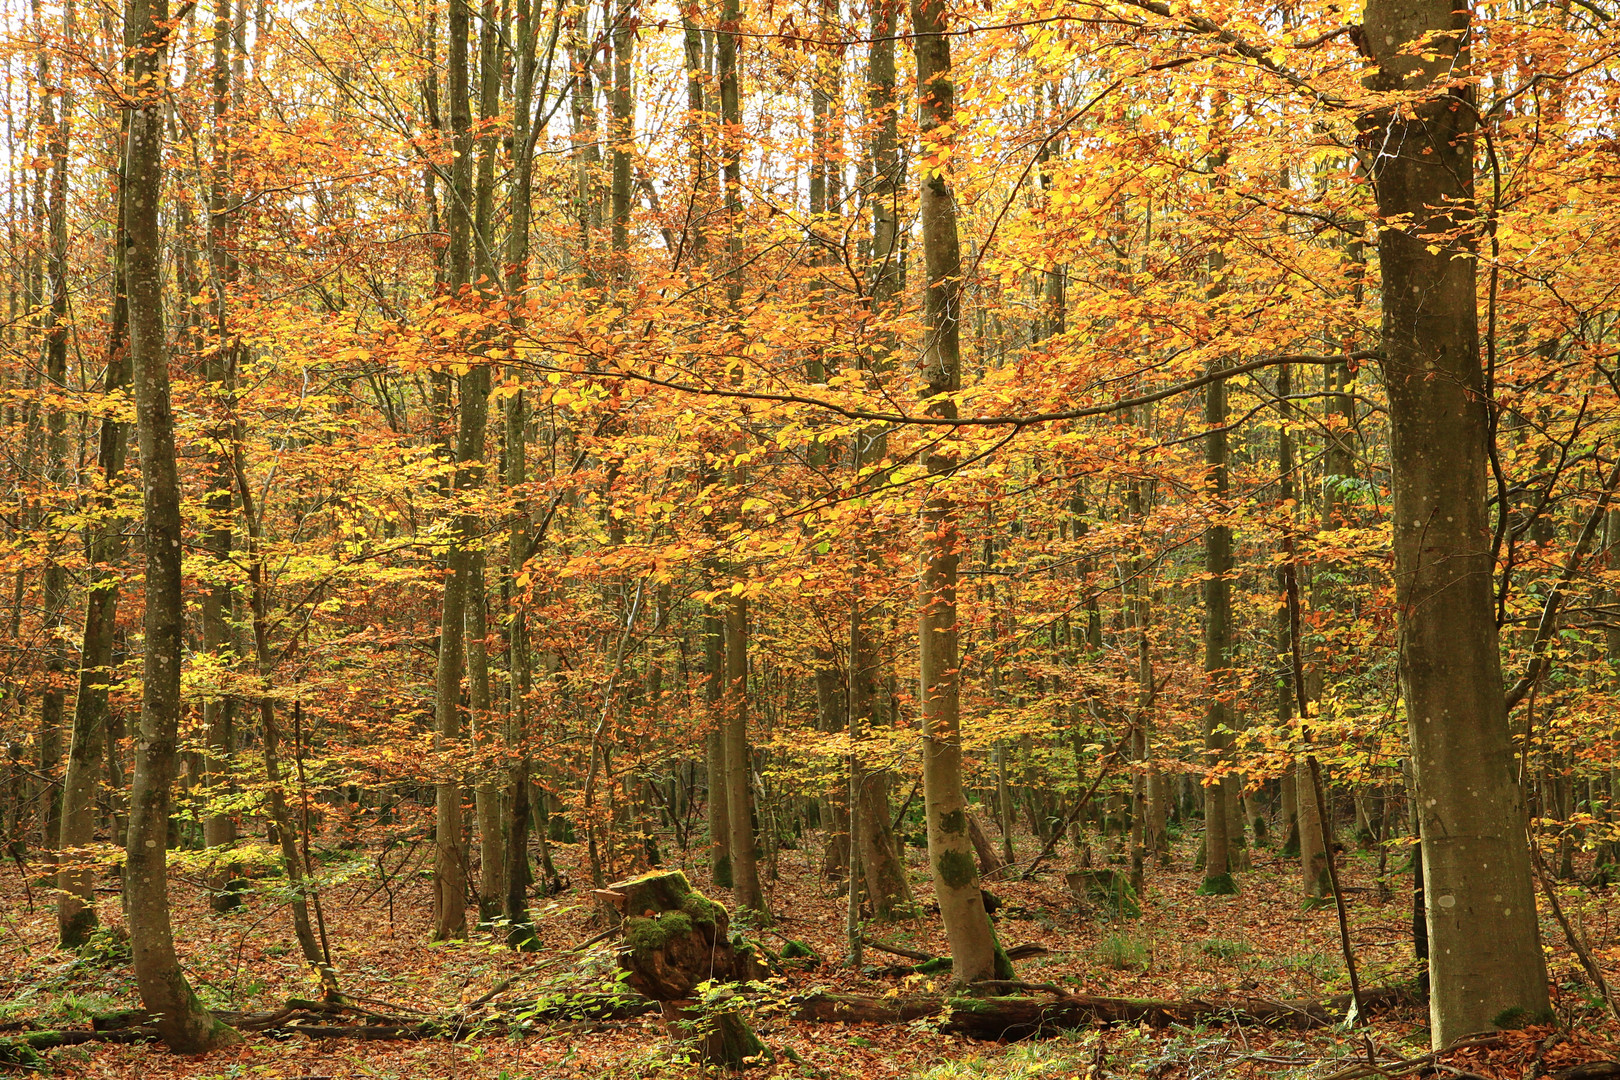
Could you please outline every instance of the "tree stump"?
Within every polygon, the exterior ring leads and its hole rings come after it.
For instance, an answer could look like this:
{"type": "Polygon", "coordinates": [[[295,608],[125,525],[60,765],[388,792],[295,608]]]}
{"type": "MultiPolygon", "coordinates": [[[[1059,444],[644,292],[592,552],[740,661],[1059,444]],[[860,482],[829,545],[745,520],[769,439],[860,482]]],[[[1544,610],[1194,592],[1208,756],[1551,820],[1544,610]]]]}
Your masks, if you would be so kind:
{"type": "Polygon", "coordinates": [[[1083,908],[1096,904],[1113,919],[1135,919],[1141,916],[1140,903],[1127,875],[1115,868],[1081,870],[1065,874],[1065,881],[1071,893],[1083,908]]]}
{"type": "Polygon", "coordinates": [[[613,884],[596,895],[625,914],[622,946],[617,957],[631,987],[660,1004],[664,1019],[674,1038],[692,1044],[703,1062],[731,1069],[743,1068],[762,1060],[767,1050],[732,1004],[735,994],[727,990],[711,991],[698,1001],[698,986],[749,981],[766,973],[754,947],[732,943],[727,910],[693,889],[681,871],[656,872],[613,884]]]}

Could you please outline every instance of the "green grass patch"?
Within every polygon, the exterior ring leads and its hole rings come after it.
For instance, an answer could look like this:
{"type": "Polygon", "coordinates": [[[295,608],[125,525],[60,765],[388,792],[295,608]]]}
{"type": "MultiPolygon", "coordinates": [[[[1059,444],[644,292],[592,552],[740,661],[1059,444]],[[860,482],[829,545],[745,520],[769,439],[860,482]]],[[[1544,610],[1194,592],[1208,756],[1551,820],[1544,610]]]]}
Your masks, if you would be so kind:
{"type": "Polygon", "coordinates": [[[1133,935],[1115,933],[1102,938],[1093,951],[1096,961],[1105,968],[1118,971],[1145,971],[1150,965],[1150,953],[1146,943],[1133,935]]]}

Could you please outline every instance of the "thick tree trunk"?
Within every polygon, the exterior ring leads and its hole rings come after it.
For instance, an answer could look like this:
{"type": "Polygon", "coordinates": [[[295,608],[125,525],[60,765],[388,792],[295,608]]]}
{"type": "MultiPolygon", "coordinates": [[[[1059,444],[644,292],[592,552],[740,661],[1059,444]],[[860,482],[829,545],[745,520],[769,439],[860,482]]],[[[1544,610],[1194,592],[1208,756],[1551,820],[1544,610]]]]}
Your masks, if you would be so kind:
{"type": "MultiPolygon", "coordinates": [[[[843,881],[848,873],[851,843],[848,791],[850,787],[845,783],[821,799],[822,826],[826,836],[821,869],[823,879],[843,881]]],[[[817,664],[814,679],[818,710],[818,730],[827,733],[835,733],[844,729],[847,723],[847,706],[839,671],[833,666],[837,659],[830,649],[818,649],[816,655],[817,664]]]]}
{"type": "MultiPolygon", "coordinates": [[[[930,868],[953,963],[953,979],[958,985],[1010,974],[1011,963],[998,959],[994,936],[984,906],[970,838],[962,774],[959,698],[959,665],[956,597],[960,543],[955,506],[945,487],[957,461],[947,444],[936,441],[923,457],[930,483],[923,510],[918,658],[922,720],[925,807],[930,868]]],[[[926,275],[923,366],[929,415],[953,418],[956,408],[948,396],[960,386],[959,324],[961,309],[961,265],[955,204],[946,156],[925,154],[920,187],[920,217],[926,275]]],[[[913,43],[917,72],[920,138],[950,145],[955,121],[950,47],[943,0],[912,0],[913,43]]]]}
{"type": "MultiPolygon", "coordinates": [[[[723,745],[732,888],[739,908],[766,913],[757,867],[758,855],[753,826],[752,765],[748,739],[748,608],[746,596],[727,597],[724,615],[723,745]]],[[[742,295],[742,120],[738,50],[742,16],[740,0],[723,0],[716,54],[725,216],[727,221],[727,299],[734,310],[742,295]]]]}
{"type": "MultiPolygon", "coordinates": [[[[480,858],[477,896],[480,921],[492,919],[503,907],[504,856],[500,788],[491,759],[501,739],[493,711],[488,658],[488,608],[484,549],[480,544],[468,552],[468,583],[463,602],[465,607],[468,704],[476,756],[474,795],[480,858]]],[[[497,159],[500,155],[498,116],[502,73],[503,16],[493,0],[482,0],[479,39],[479,118],[481,135],[478,139],[474,207],[478,293],[482,302],[493,305],[497,299],[499,271],[495,264],[494,206],[497,159]]],[[[475,430],[468,434],[471,456],[457,453],[463,462],[483,460],[491,369],[480,364],[464,382],[463,425],[471,408],[475,430]],[[467,391],[482,398],[473,401],[467,391]]],[[[486,470],[464,465],[466,489],[482,486],[486,470]]],[[[472,535],[471,529],[462,531],[462,538],[472,535]]]]}
{"type": "Polygon", "coordinates": [[[189,1054],[240,1040],[236,1032],[215,1019],[193,993],[178,961],[170,918],[166,865],[169,810],[178,760],[178,724],[181,707],[180,669],[184,623],[181,568],[183,535],[166,346],[164,337],[159,208],[163,187],[162,147],[168,25],[168,0],[128,0],[125,37],[136,44],[130,64],[131,85],[139,103],[131,112],[126,158],[126,248],[131,356],[142,472],[146,546],[145,651],[141,720],[130,800],[125,875],[134,973],[143,1003],[169,1048],[189,1054]]]}
{"type": "Polygon", "coordinates": [[[1332,824],[1323,822],[1315,794],[1314,780],[1306,757],[1302,756],[1296,762],[1293,788],[1297,802],[1298,838],[1302,887],[1307,900],[1319,900],[1330,895],[1331,888],[1328,876],[1325,844],[1332,841],[1332,824]]]}
{"type": "Polygon", "coordinates": [[[1448,0],[1369,0],[1363,37],[1380,68],[1367,82],[1374,91],[1436,88],[1434,98],[1369,115],[1362,121],[1377,147],[1373,176],[1379,214],[1396,225],[1378,231],[1383,303],[1383,366],[1390,411],[1395,571],[1402,648],[1400,662],[1414,766],[1423,850],[1431,981],[1431,1038],[1437,1049],[1462,1035],[1548,1014],[1547,972],[1540,942],[1521,794],[1513,774],[1492,598],[1493,569],[1486,492],[1489,390],[1480,357],[1472,210],[1475,110],[1472,88],[1437,89],[1469,74],[1469,10],[1448,0]]]}

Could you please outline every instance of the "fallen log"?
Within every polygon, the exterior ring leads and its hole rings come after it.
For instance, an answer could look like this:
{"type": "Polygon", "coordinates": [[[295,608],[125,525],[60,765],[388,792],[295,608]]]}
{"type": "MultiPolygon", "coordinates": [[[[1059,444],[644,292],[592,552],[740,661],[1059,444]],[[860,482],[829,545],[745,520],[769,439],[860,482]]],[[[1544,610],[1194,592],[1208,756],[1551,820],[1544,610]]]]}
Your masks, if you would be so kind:
{"type": "MultiPolygon", "coordinates": [[[[930,953],[911,949],[863,936],[862,940],[864,944],[879,951],[917,961],[921,964],[944,960],[948,969],[950,957],[940,957],[930,953]]],[[[1037,943],[1026,943],[1007,948],[1007,954],[1010,960],[1019,960],[1050,953],[1051,949],[1037,943]]]]}
{"type": "MultiPolygon", "coordinates": [[[[794,1000],[791,1017],[799,1021],[897,1024],[938,1017],[942,1031],[993,1041],[1021,1040],[1066,1029],[1102,1024],[1127,1023],[1161,1027],[1226,1019],[1281,1028],[1306,1029],[1341,1022],[1350,1004],[1349,996],[1283,1001],[1247,996],[1213,999],[1154,1000],[1071,994],[1054,987],[1043,987],[1049,996],[925,996],[896,998],[818,993],[794,1000]]],[[[1362,992],[1362,1010],[1391,1007],[1417,1000],[1410,988],[1396,987],[1362,992]]]]}
{"type": "MultiPolygon", "coordinates": [[[[283,1036],[300,1035],[313,1039],[394,1040],[459,1039],[476,1030],[482,1033],[506,1033],[541,1021],[549,1024],[600,1023],[634,1018],[658,1011],[658,1004],[648,999],[613,993],[575,993],[521,1001],[486,1003],[485,1007],[426,1017],[395,1017],[350,1004],[291,999],[278,1009],[259,1013],[216,1012],[219,1017],[243,1032],[283,1036]],[[339,1023],[346,1014],[360,1023],[339,1023]]],[[[119,1043],[158,1041],[158,1033],[143,1010],[126,1010],[94,1017],[91,1029],[41,1029],[0,1037],[0,1065],[34,1065],[40,1052],[96,1042],[119,1043]]]]}

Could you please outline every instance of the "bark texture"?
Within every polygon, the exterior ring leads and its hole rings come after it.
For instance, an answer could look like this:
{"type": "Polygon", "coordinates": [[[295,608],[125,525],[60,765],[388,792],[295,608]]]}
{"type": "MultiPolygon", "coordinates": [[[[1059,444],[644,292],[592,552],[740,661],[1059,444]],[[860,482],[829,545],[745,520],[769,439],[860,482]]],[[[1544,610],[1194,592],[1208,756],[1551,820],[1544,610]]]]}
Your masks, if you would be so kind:
{"type": "Polygon", "coordinates": [[[181,706],[180,668],[184,618],[181,569],[183,534],[166,345],[164,336],[159,202],[162,192],[163,89],[167,81],[168,0],[130,0],[126,8],[126,38],[134,47],[130,70],[139,105],[132,110],[125,158],[127,282],[130,314],[130,344],[142,475],[146,541],[145,654],[142,705],[129,807],[125,877],[134,972],[141,998],[166,1045],[179,1052],[197,1052],[240,1040],[236,1032],[211,1015],[189,986],[176,955],[171,924],[166,871],[168,817],[178,762],[178,725],[181,706]]]}
{"type": "MultiPolygon", "coordinates": [[[[963,782],[960,729],[957,591],[960,540],[954,503],[945,486],[956,462],[945,442],[934,442],[923,460],[931,482],[922,515],[922,577],[919,598],[919,664],[926,822],[930,868],[949,944],[955,982],[965,984],[999,975],[1010,976],[1010,962],[998,971],[997,949],[983,901],[970,838],[963,782]]],[[[957,408],[949,395],[960,387],[961,262],[956,213],[946,154],[924,151],[920,181],[920,216],[926,275],[923,367],[929,415],[954,418],[957,408]]],[[[912,0],[913,44],[917,69],[920,138],[925,146],[950,142],[954,121],[954,88],[943,0],[912,0]]]]}
{"type": "Polygon", "coordinates": [[[1395,573],[1401,638],[1400,674],[1406,701],[1423,849],[1431,984],[1431,1039],[1438,1048],[1462,1035],[1543,1016],[1548,1010],[1547,974],[1539,937],[1521,794],[1514,778],[1492,601],[1493,560],[1486,494],[1488,405],[1476,306],[1473,205],[1474,90],[1449,81],[1468,77],[1469,10],[1448,0],[1371,0],[1366,8],[1364,38],[1380,69],[1367,80],[1372,90],[1433,90],[1427,99],[1363,117],[1364,134],[1379,148],[1373,176],[1379,215],[1396,223],[1378,232],[1383,301],[1383,350],[1392,444],[1395,573]]]}

